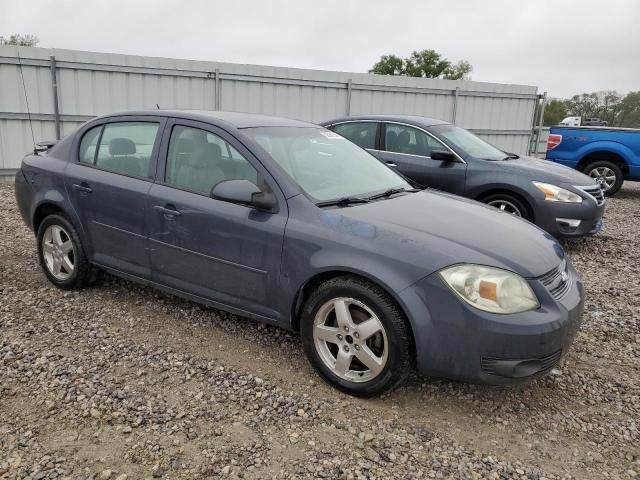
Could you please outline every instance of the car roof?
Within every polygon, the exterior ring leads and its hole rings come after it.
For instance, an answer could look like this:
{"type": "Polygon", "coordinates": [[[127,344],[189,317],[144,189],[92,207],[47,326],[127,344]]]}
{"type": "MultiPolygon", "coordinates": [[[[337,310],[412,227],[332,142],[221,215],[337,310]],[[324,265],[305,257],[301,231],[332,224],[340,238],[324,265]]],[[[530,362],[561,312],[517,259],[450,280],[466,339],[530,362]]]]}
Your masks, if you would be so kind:
{"type": "Polygon", "coordinates": [[[409,115],[359,115],[344,117],[320,123],[322,125],[327,125],[341,122],[357,120],[369,120],[386,121],[403,123],[407,123],[420,126],[427,127],[435,125],[448,124],[452,123],[445,121],[425,116],[409,115]]]}
{"type": "Polygon", "coordinates": [[[174,117],[216,124],[223,123],[227,124],[239,129],[245,128],[266,127],[297,127],[318,128],[317,125],[307,122],[279,117],[258,114],[222,111],[196,110],[141,110],[139,111],[132,111],[120,112],[107,115],[100,118],[105,118],[121,116],[145,116],[150,115],[155,116],[174,117]]]}

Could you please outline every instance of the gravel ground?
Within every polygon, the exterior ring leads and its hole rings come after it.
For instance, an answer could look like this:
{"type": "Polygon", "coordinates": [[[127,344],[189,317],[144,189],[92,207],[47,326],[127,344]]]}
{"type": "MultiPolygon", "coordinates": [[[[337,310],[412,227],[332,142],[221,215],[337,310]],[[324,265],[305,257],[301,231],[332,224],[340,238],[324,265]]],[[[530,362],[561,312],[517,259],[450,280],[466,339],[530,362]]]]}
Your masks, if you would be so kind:
{"type": "Polygon", "coordinates": [[[413,376],[406,387],[380,399],[362,400],[344,396],[321,382],[307,363],[296,335],[200,306],[108,276],[103,285],[78,292],[63,292],[49,285],[37,264],[34,238],[20,220],[11,185],[0,185],[0,429],[0,479],[27,478],[33,479],[244,478],[516,478],[520,479],[565,478],[635,478],[640,476],[640,252],[636,247],[640,230],[640,186],[628,184],[608,205],[604,232],[595,237],[565,244],[585,280],[588,295],[584,325],[571,352],[554,373],[521,387],[485,387],[413,376]]]}

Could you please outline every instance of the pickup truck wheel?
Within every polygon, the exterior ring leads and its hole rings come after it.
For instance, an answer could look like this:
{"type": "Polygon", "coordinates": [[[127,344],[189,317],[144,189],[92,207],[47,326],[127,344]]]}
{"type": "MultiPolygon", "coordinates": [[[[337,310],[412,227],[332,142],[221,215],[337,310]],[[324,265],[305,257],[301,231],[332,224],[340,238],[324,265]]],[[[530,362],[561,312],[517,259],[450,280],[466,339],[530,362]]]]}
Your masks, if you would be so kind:
{"type": "Polygon", "coordinates": [[[604,192],[605,196],[613,196],[621,187],[624,180],[622,170],[616,163],[608,161],[598,161],[590,164],[585,168],[584,173],[597,181],[601,186],[604,192]]]}
{"type": "Polygon", "coordinates": [[[532,217],[528,206],[521,200],[515,196],[504,193],[499,193],[495,194],[491,194],[483,198],[481,201],[500,210],[518,217],[531,221],[532,217]]]}
{"type": "Polygon", "coordinates": [[[346,393],[362,397],[371,397],[391,390],[404,382],[412,369],[412,338],[409,327],[403,313],[394,301],[384,290],[360,278],[345,276],[330,280],[319,286],[305,303],[301,319],[301,335],[304,349],[312,365],[325,380],[346,393]]]}

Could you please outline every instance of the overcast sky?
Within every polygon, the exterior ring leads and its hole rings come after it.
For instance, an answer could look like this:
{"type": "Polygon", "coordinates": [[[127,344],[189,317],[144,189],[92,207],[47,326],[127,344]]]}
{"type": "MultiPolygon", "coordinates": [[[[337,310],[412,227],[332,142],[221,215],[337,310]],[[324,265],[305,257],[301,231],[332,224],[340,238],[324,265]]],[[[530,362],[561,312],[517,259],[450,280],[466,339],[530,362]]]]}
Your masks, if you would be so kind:
{"type": "Polygon", "coordinates": [[[31,33],[38,36],[42,47],[78,49],[95,51],[307,68],[366,72],[383,54],[394,53],[407,57],[413,50],[435,49],[451,60],[467,59],[473,66],[472,80],[535,85],[552,96],[562,97],[599,90],[616,90],[622,93],[640,89],[640,0],[537,0],[314,0],[251,0],[127,0],[60,0],[56,1],[0,0],[0,34],[31,33]]]}

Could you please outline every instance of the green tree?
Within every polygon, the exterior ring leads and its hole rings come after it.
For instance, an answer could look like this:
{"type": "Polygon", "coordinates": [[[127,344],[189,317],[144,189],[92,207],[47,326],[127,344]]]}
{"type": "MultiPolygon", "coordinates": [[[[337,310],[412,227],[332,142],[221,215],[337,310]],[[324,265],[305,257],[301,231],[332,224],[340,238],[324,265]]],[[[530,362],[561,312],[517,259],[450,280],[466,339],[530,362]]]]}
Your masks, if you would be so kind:
{"type": "Polygon", "coordinates": [[[394,54],[382,56],[379,62],[377,62],[369,72],[372,73],[384,75],[403,75],[405,67],[404,60],[394,54]]]}
{"type": "Polygon", "coordinates": [[[616,121],[616,126],[632,128],[640,128],[640,91],[630,92],[624,97],[620,103],[618,114],[616,121]]]}
{"type": "Polygon", "coordinates": [[[380,60],[368,71],[371,73],[387,75],[401,75],[417,77],[450,79],[452,80],[463,79],[468,79],[473,67],[469,62],[463,60],[454,64],[450,61],[434,50],[428,49],[418,51],[414,51],[410,57],[403,59],[393,54],[382,56],[380,60]]]}
{"type": "Polygon", "coordinates": [[[0,36],[0,45],[11,45],[33,47],[38,46],[39,40],[37,36],[29,34],[13,34],[8,37],[0,36]]]}
{"type": "Polygon", "coordinates": [[[545,107],[544,114],[544,118],[543,122],[545,126],[551,126],[558,125],[562,120],[568,116],[567,111],[567,101],[565,100],[553,98],[549,101],[545,107]]]}

